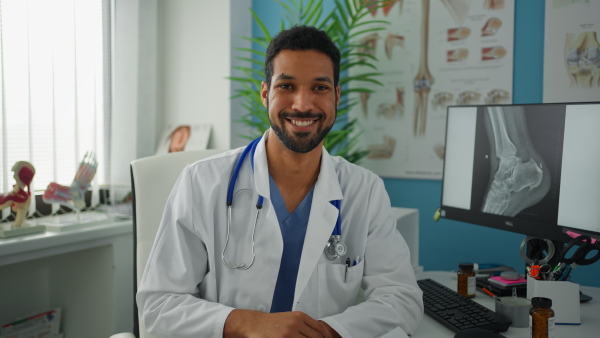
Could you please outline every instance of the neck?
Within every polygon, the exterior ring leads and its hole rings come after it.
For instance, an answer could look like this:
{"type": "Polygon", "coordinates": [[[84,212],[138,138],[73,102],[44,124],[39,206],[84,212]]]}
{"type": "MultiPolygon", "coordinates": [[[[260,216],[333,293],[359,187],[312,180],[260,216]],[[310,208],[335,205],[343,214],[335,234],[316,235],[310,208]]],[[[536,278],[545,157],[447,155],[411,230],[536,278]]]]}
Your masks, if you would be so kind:
{"type": "Polygon", "coordinates": [[[322,150],[322,145],[320,145],[308,153],[297,153],[289,150],[271,130],[266,143],[267,160],[269,172],[278,185],[287,183],[297,185],[301,183],[308,184],[312,187],[317,179],[320,169],[322,150]]]}

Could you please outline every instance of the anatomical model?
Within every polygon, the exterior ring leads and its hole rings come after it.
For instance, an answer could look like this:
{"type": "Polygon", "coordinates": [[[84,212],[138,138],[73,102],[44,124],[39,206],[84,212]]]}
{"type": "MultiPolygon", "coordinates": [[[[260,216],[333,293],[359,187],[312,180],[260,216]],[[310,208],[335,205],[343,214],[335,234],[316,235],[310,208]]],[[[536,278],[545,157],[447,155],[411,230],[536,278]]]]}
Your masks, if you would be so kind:
{"type": "Polygon", "coordinates": [[[91,182],[95,175],[97,167],[97,162],[94,152],[90,153],[86,153],[83,159],[80,163],[78,170],[72,183],[68,186],[61,185],[55,182],[50,183],[43,195],[43,199],[45,203],[58,203],[69,207],[77,211],[79,211],[85,207],[85,193],[90,186],[91,182]]]}
{"type": "Polygon", "coordinates": [[[456,23],[457,25],[462,25],[465,19],[468,14],[470,7],[471,0],[441,0],[448,10],[456,23]]]}
{"type": "Polygon", "coordinates": [[[494,89],[487,93],[485,100],[486,105],[487,104],[510,104],[510,96],[508,92],[504,90],[500,89],[494,89]]]}
{"type": "Polygon", "coordinates": [[[5,208],[11,206],[13,211],[16,213],[15,220],[12,225],[15,229],[22,226],[26,217],[31,201],[31,196],[30,185],[35,173],[35,168],[29,162],[23,161],[18,161],[13,166],[11,170],[14,172],[14,178],[16,182],[11,192],[0,195],[0,210],[5,208]]]}
{"type": "Polygon", "coordinates": [[[463,61],[467,59],[469,54],[469,53],[468,49],[464,48],[457,48],[459,49],[449,50],[447,52],[447,62],[452,62],[463,61]]]}
{"type": "Polygon", "coordinates": [[[489,185],[486,191],[482,208],[483,212],[501,215],[514,216],[524,209],[536,204],[549,192],[551,183],[549,171],[542,157],[538,154],[529,137],[529,133],[523,107],[488,107],[485,115],[484,122],[490,144],[490,159],[491,175],[489,185]]]}
{"type": "Polygon", "coordinates": [[[447,41],[457,41],[464,40],[468,38],[471,32],[471,30],[467,27],[459,27],[455,28],[451,28],[447,30],[447,41]]]}
{"type": "Polygon", "coordinates": [[[580,33],[576,40],[573,41],[573,34],[567,34],[566,38],[565,55],[567,70],[571,80],[571,86],[576,86],[581,88],[600,87],[600,44],[594,31],[586,32],[580,33]]]}
{"type": "Polygon", "coordinates": [[[481,31],[482,31],[481,35],[482,37],[491,36],[495,35],[502,25],[502,21],[499,18],[493,17],[489,19],[488,19],[485,24],[482,28],[481,31]]]}
{"type": "Polygon", "coordinates": [[[453,94],[448,92],[441,92],[434,94],[432,100],[432,105],[434,109],[441,108],[439,109],[446,110],[447,107],[451,102],[453,98],[453,94]]]}
{"type": "Polygon", "coordinates": [[[413,131],[414,135],[424,135],[426,130],[428,98],[431,88],[435,81],[428,68],[428,38],[429,0],[422,0],[421,40],[421,49],[419,67],[413,82],[415,94],[414,119],[413,131]]]}
{"type": "Polygon", "coordinates": [[[370,145],[368,148],[369,152],[367,157],[371,159],[388,159],[392,157],[394,152],[396,143],[396,139],[387,135],[382,136],[384,137],[383,144],[370,145]]]}
{"type": "Polygon", "coordinates": [[[481,96],[481,94],[473,91],[463,91],[457,95],[456,104],[459,105],[472,105],[478,103],[481,96]]]}

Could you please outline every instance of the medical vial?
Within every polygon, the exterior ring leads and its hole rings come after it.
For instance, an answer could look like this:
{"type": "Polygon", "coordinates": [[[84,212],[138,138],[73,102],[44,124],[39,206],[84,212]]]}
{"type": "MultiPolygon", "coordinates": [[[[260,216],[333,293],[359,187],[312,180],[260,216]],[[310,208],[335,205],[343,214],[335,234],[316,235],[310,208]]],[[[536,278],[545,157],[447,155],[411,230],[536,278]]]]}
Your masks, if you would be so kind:
{"type": "Polygon", "coordinates": [[[551,308],[552,304],[552,299],[541,297],[533,297],[531,300],[532,307],[530,310],[529,324],[530,330],[530,338],[555,338],[555,321],[554,312],[551,308]]]}
{"type": "Polygon", "coordinates": [[[457,292],[463,296],[471,298],[475,296],[476,284],[476,279],[475,274],[473,270],[474,264],[472,263],[459,263],[459,270],[457,274],[458,279],[457,292]]]}

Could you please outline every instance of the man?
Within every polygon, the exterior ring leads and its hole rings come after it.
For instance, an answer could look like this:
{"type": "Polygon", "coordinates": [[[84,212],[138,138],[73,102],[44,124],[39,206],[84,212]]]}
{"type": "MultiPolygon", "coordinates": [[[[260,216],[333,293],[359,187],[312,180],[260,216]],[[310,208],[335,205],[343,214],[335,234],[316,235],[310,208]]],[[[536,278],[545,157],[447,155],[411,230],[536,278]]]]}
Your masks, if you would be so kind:
{"type": "Polygon", "coordinates": [[[389,200],[381,179],[367,170],[330,155],[323,147],[323,139],[333,125],[340,96],[339,77],[340,52],[326,34],[312,27],[297,26],[276,36],[267,50],[264,81],[261,90],[262,101],[268,111],[271,127],[253,147],[234,150],[190,165],[183,171],[170,196],[137,296],[138,305],[147,329],[157,335],[207,337],[377,337],[399,326],[408,334],[414,331],[423,314],[422,294],[416,283],[406,244],[396,229],[389,200]],[[339,214],[341,221],[341,238],[348,250],[330,261],[323,251],[335,228],[339,214]],[[235,194],[230,225],[225,203],[231,176],[235,194]],[[355,306],[356,297],[362,286],[366,300],[355,306]],[[237,176],[234,168],[239,161],[241,167],[237,176]],[[254,220],[256,210],[260,210],[256,224],[254,220]],[[257,203],[257,195],[265,197],[257,203]],[[339,210],[334,204],[339,201],[339,210]]]}

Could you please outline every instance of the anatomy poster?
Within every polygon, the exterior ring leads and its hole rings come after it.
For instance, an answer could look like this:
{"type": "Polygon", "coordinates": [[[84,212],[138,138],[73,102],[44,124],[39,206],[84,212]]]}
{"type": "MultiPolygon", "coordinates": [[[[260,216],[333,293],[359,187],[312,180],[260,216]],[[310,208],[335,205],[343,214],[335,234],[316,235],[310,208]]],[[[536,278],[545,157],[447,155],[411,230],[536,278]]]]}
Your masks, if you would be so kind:
{"type": "Polygon", "coordinates": [[[600,97],[600,0],[546,0],[545,23],[544,66],[544,79],[543,102],[579,102],[598,101],[600,97]]]}
{"type": "MultiPolygon", "coordinates": [[[[362,130],[360,145],[370,153],[360,163],[381,176],[420,179],[441,179],[443,169],[446,111],[447,105],[471,105],[491,103],[512,103],[513,43],[514,21],[514,0],[488,0],[482,1],[460,0],[396,0],[391,5],[371,11],[372,18],[387,20],[390,24],[384,30],[361,37],[362,41],[373,48],[366,51],[376,56],[378,71],[384,74],[377,79],[385,86],[357,84],[372,89],[374,93],[357,95],[358,104],[350,113],[350,117],[357,118],[362,130]]],[[[356,68],[353,72],[364,72],[369,70],[356,68]]]]}

